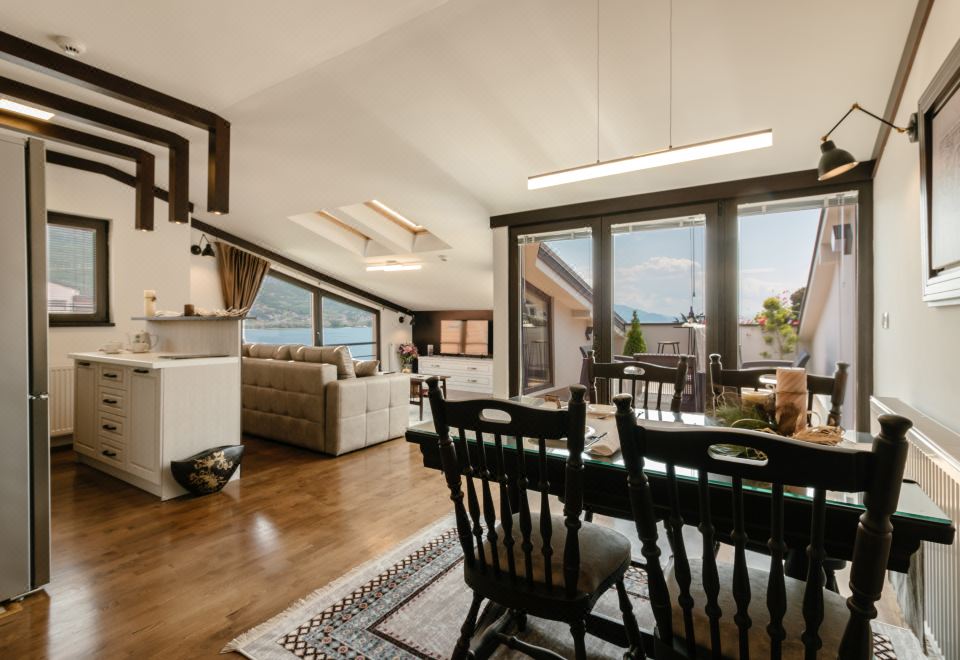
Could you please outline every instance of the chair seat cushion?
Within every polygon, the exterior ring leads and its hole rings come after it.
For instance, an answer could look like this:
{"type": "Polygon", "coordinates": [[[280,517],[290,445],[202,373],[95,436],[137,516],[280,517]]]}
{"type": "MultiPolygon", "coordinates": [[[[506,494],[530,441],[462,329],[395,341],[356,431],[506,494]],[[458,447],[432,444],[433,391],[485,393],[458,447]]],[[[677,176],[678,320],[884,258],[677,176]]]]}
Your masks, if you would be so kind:
{"type": "MultiPolygon", "coordinates": [[[[771,620],[765,603],[769,575],[768,571],[750,566],[748,570],[751,597],[748,610],[752,624],[749,630],[749,652],[751,658],[770,658],[770,638],[765,629],[771,620]]],[[[739,658],[739,632],[733,617],[737,609],[732,590],[734,565],[726,562],[717,562],[720,588],[718,603],[721,610],[720,625],[721,649],[724,658],[739,658]]],[[[800,637],[805,627],[802,610],[805,582],[785,576],[785,589],[787,608],[783,623],[786,634],[782,647],[782,658],[804,658],[804,646],[800,637]]],[[[823,589],[824,617],[818,633],[823,644],[818,657],[835,658],[849,617],[846,599],[835,592],[823,589]]],[[[709,619],[704,611],[706,596],[703,590],[702,563],[701,559],[690,559],[691,593],[694,600],[693,616],[695,638],[699,647],[710,648],[709,619]]],[[[671,597],[674,636],[685,640],[683,613],[677,602],[679,592],[671,565],[666,578],[671,597]]]]}
{"type": "MultiPolygon", "coordinates": [[[[577,585],[578,593],[593,594],[599,589],[612,583],[612,579],[623,573],[629,564],[631,547],[628,539],[618,531],[585,521],[579,530],[580,564],[577,585]]],[[[559,588],[564,586],[563,569],[564,550],[567,534],[563,517],[556,515],[550,517],[552,554],[550,563],[553,586],[559,588]]],[[[545,585],[545,564],[542,549],[543,543],[540,514],[531,513],[532,528],[531,532],[533,579],[537,585],[545,585]]],[[[513,552],[517,575],[523,577],[526,573],[526,565],[523,551],[521,547],[522,539],[518,513],[512,517],[513,552]]],[[[502,542],[504,537],[502,526],[498,523],[496,529],[498,536],[496,546],[501,569],[506,577],[508,564],[508,553],[502,542]]],[[[484,541],[484,554],[488,565],[491,561],[490,542],[484,541]]]]}

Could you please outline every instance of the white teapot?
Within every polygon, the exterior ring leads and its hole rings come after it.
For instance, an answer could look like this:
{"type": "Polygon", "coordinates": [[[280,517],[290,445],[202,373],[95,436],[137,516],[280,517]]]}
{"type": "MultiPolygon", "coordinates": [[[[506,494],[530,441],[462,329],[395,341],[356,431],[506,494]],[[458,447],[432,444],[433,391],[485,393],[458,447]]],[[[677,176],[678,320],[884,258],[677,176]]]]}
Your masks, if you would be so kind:
{"type": "Polygon", "coordinates": [[[144,330],[128,335],[131,353],[146,353],[153,349],[157,344],[157,336],[151,334],[144,330]]]}

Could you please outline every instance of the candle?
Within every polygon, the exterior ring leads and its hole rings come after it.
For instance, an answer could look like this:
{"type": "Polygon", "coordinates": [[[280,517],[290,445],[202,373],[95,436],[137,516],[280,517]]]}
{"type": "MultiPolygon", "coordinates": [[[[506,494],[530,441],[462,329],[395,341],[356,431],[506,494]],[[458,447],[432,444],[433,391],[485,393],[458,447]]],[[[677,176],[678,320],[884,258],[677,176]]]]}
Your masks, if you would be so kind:
{"type": "Polygon", "coordinates": [[[807,399],[806,372],[804,368],[778,367],[777,372],[776,395],[776,410],[775,415],[778,433],[785,436],[789,436],[806,428],[807,399]]]}
{"type": "Polygon", "coordinates": [[[156,290],[144,290],[144,316],[150,318],[156,315],[156,290]]]}

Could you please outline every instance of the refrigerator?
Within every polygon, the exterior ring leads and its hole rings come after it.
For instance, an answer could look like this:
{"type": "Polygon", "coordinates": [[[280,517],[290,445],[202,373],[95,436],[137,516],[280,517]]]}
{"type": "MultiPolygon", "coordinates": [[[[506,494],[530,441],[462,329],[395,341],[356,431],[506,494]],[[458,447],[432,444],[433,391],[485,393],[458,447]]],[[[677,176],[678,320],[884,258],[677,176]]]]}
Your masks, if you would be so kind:
{"type": "Polygon", "coordinates": [[[50,580],[50,467],[47,374],[46,218],[44,175],[45,154],[43,142],[33,139],[23,139],[0,133],[0,226],[3,230],[0,246],[0,602],[19,597],[41,587],[50,580]]]}

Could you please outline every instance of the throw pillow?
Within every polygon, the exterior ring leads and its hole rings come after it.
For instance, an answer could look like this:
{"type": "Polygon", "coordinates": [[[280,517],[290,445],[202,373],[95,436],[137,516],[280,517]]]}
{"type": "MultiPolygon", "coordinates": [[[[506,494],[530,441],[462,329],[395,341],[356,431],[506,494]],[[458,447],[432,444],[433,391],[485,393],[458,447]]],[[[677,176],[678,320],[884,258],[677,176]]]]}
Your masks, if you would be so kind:
{"type": "Polygon", "coordinates": [[[368,377],[377,375],[379,364],[379,360],[353,360],[354,369],[357,377],[368,377]]]}
{"type": "Polygon", "coordinates": [[[351,379],[356,377],[352,356],[348,347],[344,346],[337,346],[334,350],[334,364],[336,364],[338,371],[338,379],[351,379]]]}

